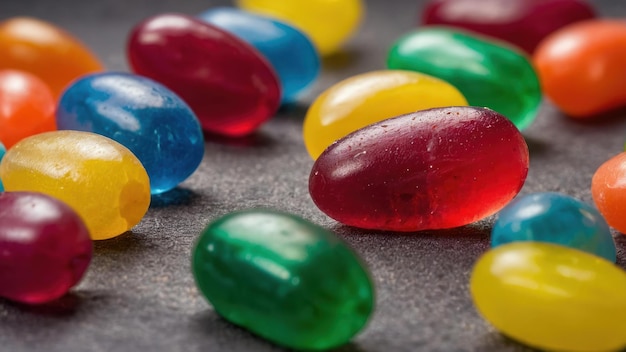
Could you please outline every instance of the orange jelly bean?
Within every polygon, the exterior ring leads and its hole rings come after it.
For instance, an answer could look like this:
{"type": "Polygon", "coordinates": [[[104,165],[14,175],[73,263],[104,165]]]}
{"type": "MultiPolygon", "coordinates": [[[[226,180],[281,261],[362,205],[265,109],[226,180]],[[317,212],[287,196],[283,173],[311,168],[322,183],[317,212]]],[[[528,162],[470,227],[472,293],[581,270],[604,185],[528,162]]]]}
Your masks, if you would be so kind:
{"type": "Polygon", "coordinates": [[[605,218],[608,224],[622,233],[626,234],[626,218],[625,214],[626,204],[626,152],[622,152],[609,160],[599,167],[592,179],[592,184],[591,188],[594,201],[599,211],[605,218]]]}
{"type": "Polygon", "coordinates": [[[0,23],[0,69],[17,69],[29,72],[41,78],[51,89],[55,98],[61,94],[66,85],[76,78],[85,74],[103,70],[103,66],[99,61],[86,47],[70,34],[53,25],[36,19],[23,17],[16,17],[0,23]]]}
{"type": "Polygon", "coordinates": [[[0,70],[0,141],[8,148],[26,137],[48,131],[56,130],[55,115],[55,100],[48,86],[39,78],[29,73],[15,70],[0,70]]]}
{"type": "Polygon", "coordinates": [[[546,38],[540,45],[534,55],[534,61],[541,80],[544,92],[562,111],[575,118],[586,118],[626,105],[626,45],[626,22],[611,20],[590,20],[565,27],[546,38]]]}

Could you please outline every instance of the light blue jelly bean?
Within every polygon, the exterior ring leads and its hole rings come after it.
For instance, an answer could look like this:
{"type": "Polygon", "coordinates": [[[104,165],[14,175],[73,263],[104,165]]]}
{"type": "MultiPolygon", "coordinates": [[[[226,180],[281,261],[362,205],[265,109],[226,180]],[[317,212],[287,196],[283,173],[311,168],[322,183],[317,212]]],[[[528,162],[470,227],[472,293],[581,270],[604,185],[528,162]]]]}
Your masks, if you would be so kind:
{"type": "Polygon", "coordinates": [[[528,195],[515,199],[500,212],[492,230],[491,242],[493,247],[516,241],[530,241],[547,242],[567,246],[597,255],[613,262],[616,260],[616,248],[608,225],[599,212],[591,206],[574,198],[561,194],[548,192],[528,195]]]}
{"type": "Polygon", "coordinates": [[[275,70],[281,82],[283,95],[282,102],[286,103],[294,101],[300,93],[316,79],[320,70],[320,57],[310,39],[299,30],[285,23],[266,17],[254,14],[233,8],[219,7],[208,10],[198,16],[202,20],[230,32],[254,47],[267,58],[275,70]]]}
{"type": "MultiPolygon", "coordinates": [[[[0,162],[1,162],[6,152],[6,149],[4,145],[0,141],[0,162]]],[[[3,185],[1,179],[0,182],[0,192],[4,191],[3,185]]]]}
{"type": "Polygon", "coordinates": [[[157,194],[170,190],[189,177],[198,168],[204,153],[204,137],[198,119],[184,101],[166,87],[150,79],[132,74],[111,72],[85,76],[71,84],[62,95],[56,114],[58,130],[67,129],[92,132],[106,136],[125,146],[135,154],[145,167],[150,179],[152,193],[157,194]]]}

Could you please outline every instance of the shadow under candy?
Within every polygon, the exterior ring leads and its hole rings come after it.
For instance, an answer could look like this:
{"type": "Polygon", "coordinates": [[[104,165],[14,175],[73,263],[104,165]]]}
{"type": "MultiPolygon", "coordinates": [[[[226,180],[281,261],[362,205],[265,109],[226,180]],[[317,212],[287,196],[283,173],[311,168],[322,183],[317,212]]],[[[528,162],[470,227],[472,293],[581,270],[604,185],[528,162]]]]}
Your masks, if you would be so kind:
{"type": "MultiPolygon", "coordinates": [[[[228,350],[238,351],[242,350],[257,351],[293,351],[293,349],[289,349],[275,344],[241,327],[231,323],[222,317],[213,310],[208,309],[198,313],[191,319],[192,331],[196,334],[205,335],[202,337],[211,342],[211,346],[220,345],[228,346],[228,350]]],[[[333,349],[325,350],[329,352],[364,352],[366,351],[352,341],[342,346],[333,349]]]]}
{"type": "Polygon", "coordinates": [[[214,143],[228,146],[239,147],[250,147],[254,148],[265,147],[271,147],[278,146],[280,143],[270,135],[260,130],[256,130],[250,134],[238,137],[232,137],[216,134],[209,132],[204,132],[205,141],[208,143],[214,143]]]}
{"type": "Polygon", "coordinates": [[[159,194],[152,194],[150,208],[160,208],[164,207],[173,206],[190,205],[195,199],[199,198],[199,195],[193,191],[185,188],[177,187],[166,192],[159,194]]]}

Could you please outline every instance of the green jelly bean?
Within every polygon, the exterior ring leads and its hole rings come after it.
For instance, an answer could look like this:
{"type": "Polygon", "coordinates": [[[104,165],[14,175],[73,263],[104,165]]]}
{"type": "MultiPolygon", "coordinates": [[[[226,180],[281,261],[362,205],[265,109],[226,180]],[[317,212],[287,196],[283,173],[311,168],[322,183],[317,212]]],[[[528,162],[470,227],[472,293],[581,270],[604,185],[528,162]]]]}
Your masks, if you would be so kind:
{"type": "Polygon", "coordinates": [[[192,268],[199,289],[213,306],[216,312],[229,321],[273,342],[290,348],[312,350],[323,350],[344,344],[365,326],[374,306],[374,288],[369,275],[357,255],[335,235],[321,227],[293,215],[267,210],[250,210],[229,214],[211,223],[202,233],[193,253],[192,268]]]}
{"type": "Polygon", "coordinates": [[[443,27],[426,27],[407,34],[394,43],[389,52],[387,66],[391,69],[400,69],[416,71],[440,78],[455,86],[467,99],[470,105],[490,108],[506,116],[521,130],[529,126],[536,117],[542,97],[539,79],[528,57],[522,51],[497,40],[443,27]]]}

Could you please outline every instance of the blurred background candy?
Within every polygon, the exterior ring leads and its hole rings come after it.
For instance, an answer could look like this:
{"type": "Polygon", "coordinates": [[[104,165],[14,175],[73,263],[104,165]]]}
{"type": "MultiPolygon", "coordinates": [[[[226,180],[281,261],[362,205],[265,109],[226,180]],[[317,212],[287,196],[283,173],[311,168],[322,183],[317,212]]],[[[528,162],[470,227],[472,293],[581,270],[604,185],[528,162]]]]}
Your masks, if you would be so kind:
{"type": "Polygon", "coordinates": [[[135,26],[129,36],[127,51],[129,63],[135,73],[151,78],[161,83],[179,95],[192,109],[199,119],[204,130],[231,137],[239,137],[249,134],[274,115],[280,104],[281,94],[279,80],[271,66],[261,54],[247,43],[226,31],[196,18],[179,14],[162,14],[145,20],[135,26]]]}
{"type": "Polygon", "coordinates": [[[365,11],[365,3],[361,0],[288,0],[236,0],[237,5],[245,10],[274,17],[291,24],[300,29],[310,38],[322,55],[328,55],[337,52],[342,46],[356,31],[361,21],[365,11]]]}
{"type": "Polygon", "coordinates": [[[315,81],[319,73],[321,66],[319,55],[313,44],[307,36],[296,28],[284,22],[261,15],[251,13],[234,8],[222,7],[209,9],[198,16],[203,20],[237,36],[250,44],[262,54],[272,65],[280,80],[282,91],[282,103],[288,103],[296,100],[299,94],[315,81]]]}
{"type": "Polygon", "coordinates": [[[626,51],[626,22],[618,20],[599,19],[578,23],[565,27],[549,36],[539,45],[534,56],[534,63],[540,77],[543,89],[547,97],[562,111],[574,118],[592,118],[604,112],[626,105],[626,51]]]}
{"type": "Polygon", "coordinates": [[[66,85],[79,76],[89,73],[103,70],[103,66],[84,44],[67,32],[54,25],[38,19],[23,17],[15,17],[0,23],[0,69],[16,69],[26,71],[38,77],[48,85],[55,99],[59,97],[66,85]]]}
{"type": "Polygon", "coordinates": [[[590,2],[578,0],[430,0],[421,12],[421,22],[425,25],[443,25],[457,27],[501,39],[517,46],[531,55],[541,40],[554,31],[571,23],[594,18],[595,13],[590,2]]]}
{"type": "Polygon", "coordinates": [[[412,70],[433,76],[444,80],[458,88],[468,100],[469,105],[490,108],[506,116],[521,130],[527,128],[536,118],[542,98],[541,89],[537,75],[528,56],[516,48],[498,40],[447,27],[425,27],[406,34],[393,44],[388,54],[387,65],[390,69],[412,70]]]}
{"type": "Polygon", "coordinates": [[[8,149],[16,143],[26,137],[40,133],[55,130],[56,126],[54,116],[56,102],[49,88],[41,79],[27,72],[14,70],[0,70],[0,139],[8,149]]]}

